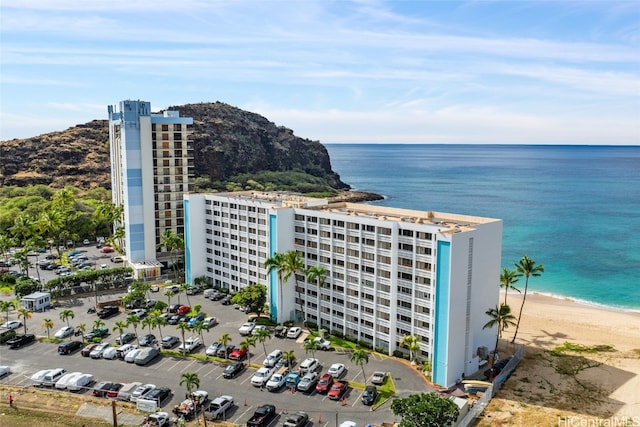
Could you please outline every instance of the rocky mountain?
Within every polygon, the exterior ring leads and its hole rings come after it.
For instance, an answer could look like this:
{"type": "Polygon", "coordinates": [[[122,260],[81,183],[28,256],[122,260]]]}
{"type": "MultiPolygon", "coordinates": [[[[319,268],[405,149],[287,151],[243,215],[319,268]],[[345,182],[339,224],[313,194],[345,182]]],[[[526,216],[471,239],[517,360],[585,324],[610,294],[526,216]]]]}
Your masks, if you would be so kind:
{"type": "MultiPolygon", "coordinates": [[[[320,142],[296,137],[291,129],[276,125],[260,115],[239,109],[223,103],[216,102],[171,106],[169,110],[178,110],[183,117],[192,117],[194,121],[192,137],[195,161],[195,177],[208,178],[207,182],[226,181],[239,174],[253,174],[266,171],[301,171],[321,179],[334,189],[343,190],[350,189],[332,169],[328,152],[320,142]]],[[[70,185],[85,189],[96,187],[110,188],[110,164],[107,120],[95,120],[60,132],[54,132],[26,139],[16,139],[0,142],[0,185],[16,185],[45,184],[58,188],[70,185]]]]}

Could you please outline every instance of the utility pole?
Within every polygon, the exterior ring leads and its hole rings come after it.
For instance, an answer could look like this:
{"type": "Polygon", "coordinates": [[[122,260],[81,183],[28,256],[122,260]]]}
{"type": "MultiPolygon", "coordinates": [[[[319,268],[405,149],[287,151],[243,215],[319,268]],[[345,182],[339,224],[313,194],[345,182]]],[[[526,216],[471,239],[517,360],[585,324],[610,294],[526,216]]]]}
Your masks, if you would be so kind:
{"type": "Polygon", "coordinates": [[[113,427],[118,427],[117,416],[116,406],[116,402],[114,399],[112,402],[112,413],[113,423],[113,427]]]}

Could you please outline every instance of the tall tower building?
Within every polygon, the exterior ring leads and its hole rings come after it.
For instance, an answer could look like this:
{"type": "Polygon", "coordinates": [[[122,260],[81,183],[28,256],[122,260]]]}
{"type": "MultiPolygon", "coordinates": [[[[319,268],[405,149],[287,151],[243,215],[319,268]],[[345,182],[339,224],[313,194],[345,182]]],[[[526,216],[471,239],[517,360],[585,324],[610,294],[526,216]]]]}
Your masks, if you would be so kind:
{"type": "Polygon", "coordinates": [[[138,278],[151,278],[160,274],[160,262],[169,262],[169,254],[161,245],[161,237],[168,229],[181,236],[184,232],[183,194],[189,191],[189,179],[193,174],[193,153],[189,141],[193,119],[180,116],[178,111],[165,111],[161,114],[152,114],[150,102],[135,100],[120,101],[119,106],[108,106],[111,159],[112,199],[115,205],[124,207],[124,248],[128,262],[135,270],[138,278]]]}

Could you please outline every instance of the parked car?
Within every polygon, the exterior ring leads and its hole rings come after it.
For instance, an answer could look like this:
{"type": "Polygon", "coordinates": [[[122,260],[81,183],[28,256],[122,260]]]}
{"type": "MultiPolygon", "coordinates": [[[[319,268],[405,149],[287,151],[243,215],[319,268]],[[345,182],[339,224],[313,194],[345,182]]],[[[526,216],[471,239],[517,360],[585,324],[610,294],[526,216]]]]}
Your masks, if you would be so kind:
{"type": "Polygon", "coordinates": [[[230,360],[234,360],[239,361],[244,359],[247,355],[247,348],[245,347],[240,347],[236,346],[231,352],[228,357],[230,360]]]}
{"type": "Polygon", "coordinates": [[[48,387],[53,387],[58,380],[67,372],[64,368],[57,368],[51,370],[45,374],[40,385],[48,387]]]}
{"type": "Polygon", "coordinates": [[[11,321],[7,321],[0,326],[0,328],[4,328],[8,329],[15,330],[23,326],[23,324],[21,321],[15,320],[9,320],[11,321]]]}
{"type": "Polygon", "coordinates": [[[169,318],[168,323],[168,324],[172,325],[176,325],[181,322],[186,320],[186,316],[182,314],[175,313],[169,318]]]}
{"type": "Polygon", "coordinates": [[[293,339],[297,339],[302,333],[302,329],[299,327],[291,327],[287,332],[287,338],[293,339]]]}
{"type": "Polygon", "coordinates": [[[136,347],[138,346],[131,344],[126,344],[121,346],[116,349],[116,357],[119,359],[124,360],[127,354],[132,351],[138,348],[136,347]]]}
{"type": "Polygon", "coordinates": [[[203,321],[203,325],[210,328],[214,326],[218,323],[217,319],[214,317],[205,317],[203,321]]]}
{"type": "Polygon", "coordinates": [[[110,398],[114,398],[118,396],[119,390],[125,385],[121,383],[112,383],[112,384],[106,391],[106,397],[110,398]]]}
{"type": "Polygon", "coordinates": [[[101,358],[103,353],[110,345],[109,343],[101,343],[93,349],[90,353],[90,357],[93,359],[97,359],[101,358]]]}
{"type": "Polygon", "coordinates": [[[328,398],[333,400],[337,400],[341,399],[346,392],[348,388],[348,383],[345,381],[337,381],[339,382],[335,382],[327,394],[328,398]]]}
{"type": "Polygon", "coordinates": [[[216,352],[216,357],[224,358],[228,358],[229,354],[232,352],[235,347],[234,345],[227,345],[226,347],[224,346],[220,346],[216,352]]]}
{"type": "Polygon", "coordinates": [[[218,342],[213,342],[206,350],[205,352],[207,356],[216,356],[217,350],[219,349],[220,345],[218,342]]]}
{"type": "Polygon", "coordinates": [[[146,384],[138,386],[133,392],[132,392],[130,397],[130,401],[135,402],[143,395],[148,392],[156,388],[157,387],[153,384],[146,384]]]}
{"type": "Polygon", "coordinates": [[[285,421],[282,427],[306,427],[309,422],[309,416],[306,412],[299,411],[292,414],[286,415],[285,421]]]}
{"type": "Polygon", "coordinates": [[[86,387],[93,383],[94,379],[92,374],[84,373],[74,377],[69,381],[67,386],[67,390],[72,391],[78,391],[82,390],[86,387]]]}
{"type": "Polygon", "coordinates": [[[147,392],[143,394],[140,398],[147,400],[152,400],[158,402],[158,407],[161,407],[163,402],[172,395],[171,389],[167,387],[158,387],[147,392]]]}
{"type": "Polygon", "coordinates": [[[157,303],[157,301],[153,299],[147,299],[143,304],[142,308],[149,310],[154,308],[157,303]]]}
{"type": "Polygon", "coordinates": [[[117,397],[118,400],[126,401],[130,401],[131,394],[140,386],[143,384],[139,382],[131,382],[133,383],[128,383],[123,385],[123,386],[119,391],[117,397]]]}
{"type": "Polygon", "coordinates": [[[275,372],[267,382],[266,385],[266,389],[269,391],[277,391],[283,388],[285,384],[285,382],[286,376],[279,372],[275,372]]]}
{"type": "Polygon", "coordinates": [[[154,347],[146,347],[139,351],[134,360],[136,365],[144,366],[160,355],[159,350],[154,347]]]}
{"type": "Polygon", "coordinates": [[[188,322],[189,326],[194,327],[197,322],[202,321],[203,321],[205,317],[204,313],[197,313],[196,315],[190,318],[188,322]]]}
{"type": "Polygon", "coordinates": [[[139,309],[134,309],[129,313],[139,318],[140,319],[142,319],[147,316],[147,312],[146,309],[142,308],[137,308],[139,309]]]}
{"type": "Polygon", "coordinates": [[[153,343],[157,340],[154,334],[146,334],[140,339],[139,344],[140,346],[145,347],[153,345],[153,343]]]}
{"type": "Polygon", "coordinates": [[[251,385],[258,387],[263,387],[268,381],[273,373],[273,368],[263,367],[257,370],[251,379],[251,385]]]}
{"type": "Polygon", "coordinates": [[[337,379],[341,377],[345,372],[345,365],[341,363],[335,363],[330,366],[328,373],[332,376],[337,379]]]}
{"type": "Polygon", "coordinates": [[[227,295],[228,296],[224,296],[221,300],[220,298],[220,303],[223,305],[230,305],[231,303],[231,297],[227,295]]]}
{"type": "Polygon", "coordinates": [[[177,312],[175,313],[185,315],[191,311],[191,307],[185,305],[181,305],[177,310],[177,312]]]}
{"type": "Polygon", "coordinates": [[[54,387],[59,390],[63,390],[67,389],[67,387],[70,381],[75,377],[82,374],[81,372],[71,372],[73,373],[68,373],[64,375],[55,383],[54,387]]]}
{"type": "Polygon", "coordinates": [[[161,343],[161,347],[165,349],[169,349],[172,348],[179,343],[179,338],[175,336],[164,336],[161,343]]]}
{"type": "Polygon", "coordinates": [[[90,357],[90,355],[91,351],[99,344],[90,344],[86,346],[81,350],[81,355],[84,357],[90,357]]]}
{"type": "Polygon", "coordinates": [[[233,408],[234,404],[233,397],[228,395],[222,395],[212,400],[206,409],[204,413],[207,420],[225,419],[228,411],[233,408]]]}
{"type": "Polygon", "coordinates": [[[289,388],[297,389],[297,386],[300,381],[302,377],[300,373],[300,372],[295,371],[288,373],[285,379],[285,383],[288,389],[289,388]]]}
{"type": "Polygon", "coordinates": [[[12,338],[6,342],[7,346],[12,349],[17,349],[27,344],[31,343],[35,341],[35,335],[33,334],[23,334],[25,335],[14,336],[16,337],[12,338]]]}
{"type": "Polygon", "coordinates": [[[0,368],[0,378],[10,374],[11,373],[11,369],[9,366],[5,365],[1,365],[0,368]]]}
{"type": "Polygon", "coordinates": [[[251,335],[256,325],[255,323],[251,322],[245,322],[239,329],[239,334],[242,336],[246,336],[251,335]]]}
{"type": "Polygon", "coordinates": [[[97,316],[102,319],[106,318],[119,313],[119,307],[117,306],[104,306],[102,309],[97,312],[97,316]]]}
{"type": "Polygon", "coordinates": [[[201,290],[200,286],[196,285],[192,285],[192,286],[187,287],[186,292],[187,295],[194,295],[200,292],[201,292],[201,290]]]}
{"type": "Polygon", "coordinates": [[[136,337],[135,333],[130,332],[126,332],[121,335],[115,338],[115,343],[121,345],[126,344],[135,340],[137,338],[136,337]]]}
{"type": "Polygon", "coordinates": [[[321,376],[316,386],[316,391],[319,393],[323,393],[323,394],[328,392],[333,384],[334,380],[333,376],[327,373],[321,376]]]}
{"type": "Polygon", "coordinates": [[[130,351],[125,355],[124,360],[125,362],[130,363],[135,363],[136,358],[141,351],[142,349],[137,348],[130,351]]]}
{"type": "Polygon", "coordinates": [[[303,392],[311,392],[315,387],[318,380],[318,373],[310,371],[304,375],[300,381],[297,386],[297,390],[303,392]]]}
{"type": "Polygon", "coordinates": [[[317,371],[318,367],[320,366],[319,363],[318,359],[312,358],[306,358],[300,365],[300,369],[302,373],[312,372],[317,371]]]}
{"type": "Polygon", "coordinates": [[[108,246],[105,245],[100,248],[100,252],[103,253],[110,253],[114,252],[114,249],[112,247],[108,246]]]}
{"type": "Polygon", "coordinates": [[[112,360],[117,358],[117,354],[118,348],[110,346],[104,350],[102,354],[102,358],[108,360],[112,360]]]}
{"type": "Polygon", "coordinates": [[[269,404],[265,404],[257,408],[251,418],[247,422],[247,427],[265,427],[270,425],[272,421],[276,416],[276,409],[274,405],[269,404]]]}
{"type": "Polygon", "coordinates": [[[246,367],[245,363],[241,362],[235,362],[227,366],[223,372],[223,377],[229,379],[233,378],[243,371],[244,371],[246,367]]]}
{"type": "Polygon", "coordinates": [[[94,338],[99,337],[97,338],[102,338],[108,335],[110,331],[106,328],[98,328],[93,330],[84,336],[87,341],[90,341],[94,338]]]}
{"type": "Polygon", "coordinates": [[[282,350],[276,349],[269,353],[263,362],[263,366],[270,367],[275,367],[275,366],[280,359],[282,359],[283,355],[283,354],[282,350]]]}
{"type": "Polygon", "coordinates": [[[72,353],[82,348],[83,344],[81,341],[70,341],[62,343],[58,346],[58,353],[62,355],[67,355],[72,353]]]}
{"type": "Polygon", "coordinates": [[[386,379],[387,373],[382,371],[375,371],[372,376],[371,379],[371,383],[373,384],[380,385],[384,384],[384,383],[386,379]]]}
{"type": "Polygon", "coordinates": [[[373,385],[368,385],[370,386],[366,386],[364,391],[361,397],[361,402],[365,405],[371,406],[374,403],[378,396],[378,392],[377,387],[373,385]]]}

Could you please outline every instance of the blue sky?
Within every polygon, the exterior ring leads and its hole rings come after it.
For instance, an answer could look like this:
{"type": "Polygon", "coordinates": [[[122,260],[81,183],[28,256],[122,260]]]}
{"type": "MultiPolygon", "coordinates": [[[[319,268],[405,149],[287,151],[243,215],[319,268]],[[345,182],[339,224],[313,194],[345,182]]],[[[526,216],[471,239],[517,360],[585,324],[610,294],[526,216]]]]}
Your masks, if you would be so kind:
{"type": "Polygon", "coordinates": [[[262,115],[279,125],[290,128],[299,136],[327,143],[487,143],[640,145],[640,1],[446,1],[210,0],[150,1],[4,0],[0,7],[0,140],[29,137],[106,117],[107,106],[128,98],[151,101],[153,111],[187,103],[221,101],[262,115]]]}

